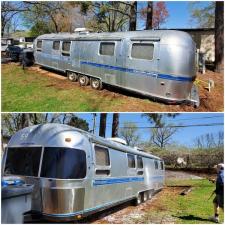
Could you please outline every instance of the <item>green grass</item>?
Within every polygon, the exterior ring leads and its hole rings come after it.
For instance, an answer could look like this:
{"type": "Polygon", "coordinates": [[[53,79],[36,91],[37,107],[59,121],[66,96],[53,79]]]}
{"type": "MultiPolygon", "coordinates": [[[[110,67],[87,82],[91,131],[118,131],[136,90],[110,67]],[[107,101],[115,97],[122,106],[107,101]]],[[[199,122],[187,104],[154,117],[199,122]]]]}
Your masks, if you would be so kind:
{"type": "MultiPolygon", "coordinates": [[[[184,196],[177,194],[167,194],[162,200],[161,197],[159,203],[158,208],[152,208],[146,212],[145,216],[140,220],[134,222],[143,223],[166,223],[193,224],[204,224],[213,223],[208,220],[208,217],[213,215],[213,206],[212,202],[214,195],[209,201],[208,199],[212,192],[215,188],[215,186],[207,180],[203,179],[204,180],[186,180],[168,181],[167,185],[177,186],[181,185],[194,186],[191,192],[184,196]]],[[[223,211],[221,209],[220,214],[220,223],[223,223],[224,219],[223,211]]]]}
{"type": "Polygon", "coordinates": [[[121,99],[116,98],[100,96],[97,91],[89,89],[81,88],[70,83],[66,80],[58,80],[58,79],[42,75],[37,72],[25,70],[24,72],[20,66],[13,64],[6,65],[2,65],[2,112],[21,111],[38,111],[42,112],[55,111],[110,111],[114,107],[122,104],[121,99]],[[65,88],[59,86],[61,81],[63,86],[66,84],[65,88]]]}

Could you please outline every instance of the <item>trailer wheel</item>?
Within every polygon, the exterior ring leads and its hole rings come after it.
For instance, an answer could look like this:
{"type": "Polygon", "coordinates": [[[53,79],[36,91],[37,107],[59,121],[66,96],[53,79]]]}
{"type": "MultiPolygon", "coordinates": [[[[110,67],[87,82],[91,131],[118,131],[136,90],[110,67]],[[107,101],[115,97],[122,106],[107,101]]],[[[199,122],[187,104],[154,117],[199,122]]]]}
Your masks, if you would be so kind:
{"type": "Polygon", "coordinates": [[[78,80],[78,78],[77,74],[73,72],[67,71],[67,76],[68,80],[74,82],[78,80]]]}
{"type": "Polygon", "coordinates": [[[90,84],[93,89],[97,90],[101,90],[103,86],[102,87],[102,83],[100,79],[91,78],[90,80],[90,84]]]}
{"type": "Polygon", "coordinates": [[[152,197],[152,192],[150,191],[148,191],[148,199],[151,199],[152,197]]]}
{"type": "Polygon", "coordinates": [[[149,194],[148,191],[145,191],[143,194],[143,202],[147,201],[148,199],[149,194]]]}
{"type": "Polygon", "coordinates": [[[89,83],[89,78],[88,77],[84,75],[80,75],[78,78],[78,79],[80,86],[87,86],[89,83]]]}
{"type": "Polygon", "coordinates": [[[137,206],[141,204],[142,202],[142,195],[140,192],[134,202],[134,205],[137,206]]]}

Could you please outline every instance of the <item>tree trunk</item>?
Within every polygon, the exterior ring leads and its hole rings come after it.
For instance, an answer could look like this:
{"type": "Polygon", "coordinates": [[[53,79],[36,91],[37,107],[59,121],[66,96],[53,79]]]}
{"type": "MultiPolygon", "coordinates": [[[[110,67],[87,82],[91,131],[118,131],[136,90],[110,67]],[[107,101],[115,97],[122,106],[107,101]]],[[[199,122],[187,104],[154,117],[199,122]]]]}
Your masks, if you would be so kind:
{"type": "Polygon", "coordinates": [[[147,15],[146,26],[146,30],[149,30],[153,28],[153,3],[152,1],[148,1],[147,6],[147,15]]]}
{"type": "Polygon", "coordinates": [[[106,125],[107,113],[101,113],[100,116],[100,123],[99,136],[105,137],[106,127],[106,125]]]}
{"type": "Polygon", "coordinates": [[[119,114],[117,113],[113,113],[113,117],[112,128],[112,137],[118,137],[118,133],[119,123],[119,114]]]}
{"type": "Polygon", "coordinates": [[[224,67],[224,27],[224,2],[222,1],[216,1],[215,14],[215,71],[221,73],[223,73],[224,67]]]}
{"type": "Polygon", "coordinates": [[[28,113],[22,113],[21,118],[20,130],[21,129],[22,129],[31,125],[30,120],[30,114],[28,113]]]}
{"type": "Polygon", "coordinates": [[[136,29],[137,13],[136,15],[137,11],[137,1],[133,1],[132,3],[131,1],[130,15],[129,30],[131,31],[135,31],[136,29]]]}

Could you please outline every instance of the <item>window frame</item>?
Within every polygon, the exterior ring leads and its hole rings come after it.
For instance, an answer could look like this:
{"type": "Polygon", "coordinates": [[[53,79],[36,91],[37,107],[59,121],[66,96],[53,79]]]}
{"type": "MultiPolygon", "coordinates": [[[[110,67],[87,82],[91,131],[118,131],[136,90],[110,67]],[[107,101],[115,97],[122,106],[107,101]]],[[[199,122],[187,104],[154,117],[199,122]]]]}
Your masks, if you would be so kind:
{"type": "Polygon", "coordinates": [[[139,169],[139,170],[144,168],[143,161],[143,157],[139,155],[137,155],[137,169],[139,169]],[[142,167],[139,167],[138,164],[138,158],[142,159],[141,160],[142,167]]]}
{"type": "Polygon", "coordinates": [[[142,41],[132,41],[130,45],[130,51],[129,58],[133,60],[144,60],[150,62],[154,61],[155,50],[156,46],[154,42],[142,41]],[[132,57],[132,54],[133,44],[148,44],[153,45],[153,52],[152,59],[148,59],[138,58],[132,57]]]}
{"type": "Polygon", "coordinates": [[[37,40],[36,46],[36,50],[42,52],[43,42],[43,40],[37,40]],[[38,47],[38,42],[41,42],[41,47],[38,47]]]}
{"type": "Polygon", "coordinates": [[[5,150],[6,152],[5,151],[5,156],[2,156],[5,158],[1,158],[5,160],[4,161],[2,167],[2,174],[5,176],[11,175],[14,176],[29,177],[40,178],[41,169],[42,165],[42,162],[44,150],[44,146],[38,145],[31,145],[23,146],[17,145],[19,146],[7,146],[5,150]],[[10,148],[41,148],[40,160],[39,163],[38,172],[37,176],[20,175],[10,174],[5,174],[6,161],[8,156],[8,149],[10,148]]]}
{"type": "Polygon", "coordinates": [[[160,169],[163,170],[164,170],[164,165],[163,161],[160,161],[160,169]]]}
{"type": "Polygon", "coordinates": [[[94,143],[93,145],[94,153],[94,158],[95,172],[95,176],[111,176],[111,161],[110,152],[108,147],[104,146],[94,143]],[[109,165],[99,165],[97,164],[96,155],[96,147],[98,147],[106,150],[107,152],[109,163],[109,165]],[[102,172],[102,174],[97,174],[98,172],[102,172]]]}
{"type": "Polygon", "coordinates": [[[131,153],[127,153],[127,165],[128,169],[136,169],[137,168],[136,165],[137,167],[136,162],[136,158],[135,160],[136,156],[136,155],[131,153]],[[134,160],[134,167],[130,167],[129,164],[129,156],[132,156],[134,160]]]}
{"type": "Polygon", "coordinates": [[[62,56],[70,57],[71,55],[71,49],[72,41],[63,40],[62,43],[61,48],[61,52],[62,56]],[[63,45],[65,42],[70,43],[70,46],[69,51],[67,51],[63,50],[63,45]]]}
{"type": "Polygon", "coordinates": [[[154,162],[155,170],[159,170],[159,165],[158,160],[154,160],[154,162]],[[157,166],[156,167],[156,165],[157,165],[157,166]]]}
{"type": "Polygon", "coordinates": [[[115,56],[116,42],[117,41],[108,41],[106,40],[104,41],[105,40],[99,42],[98,53],[99,56],[102,56],[105,57],[103,56],[108,57],[114,57],[115,56]],[[103,54],[100,53],[101,48],[101,44],[104,43],[110,43],[114,44],[113,55],[109,55],[103,54]]]}
{"type": "MultiPolygon", "coordinates": [[[[69,147],[57,147],[59,148],[65,149],[78,150],[84,152],[85,156],[86,168],[86,172],[85,177],[81,178],[59,178],[43,177],[41,175],[43,160],[43,158],[45,150],[45,148],[52,148],[50,147],[54,148],[54,147],[50,146],[43,146],[42,148],[42,152],[39,168],[39,178],[45,179],[58,180],[77,180],[75,181],[83,180],[87,178],[88,170],[88,162],[86,150],[85,152],[83,149],[78,149],[69,147]]],[[[55,149],[56,148],[57,148],[56,146],[55,149]]]]}
{"type": "Polygon", "coordinates": [[[60,47],[61,41],[57,40],[53,40],[52,45],[52,50],[55,51],[60,51],[60,47]],[[54,44],[55,42],[59,42],[59,46],[58,49],[56,49],[54,48],[54,44]]]}

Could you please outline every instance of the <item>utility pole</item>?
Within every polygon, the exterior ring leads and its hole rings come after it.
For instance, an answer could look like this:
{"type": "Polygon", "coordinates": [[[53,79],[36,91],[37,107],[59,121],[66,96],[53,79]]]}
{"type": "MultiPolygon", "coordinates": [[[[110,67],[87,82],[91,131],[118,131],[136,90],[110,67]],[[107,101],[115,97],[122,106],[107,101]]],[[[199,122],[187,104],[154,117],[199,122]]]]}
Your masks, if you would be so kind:
{"type": "Polygon", "coordinates": [[[95,134],[96,120],[97,114],[95,113],[93,113],[93,126],[92,133],[95,134]]]}

